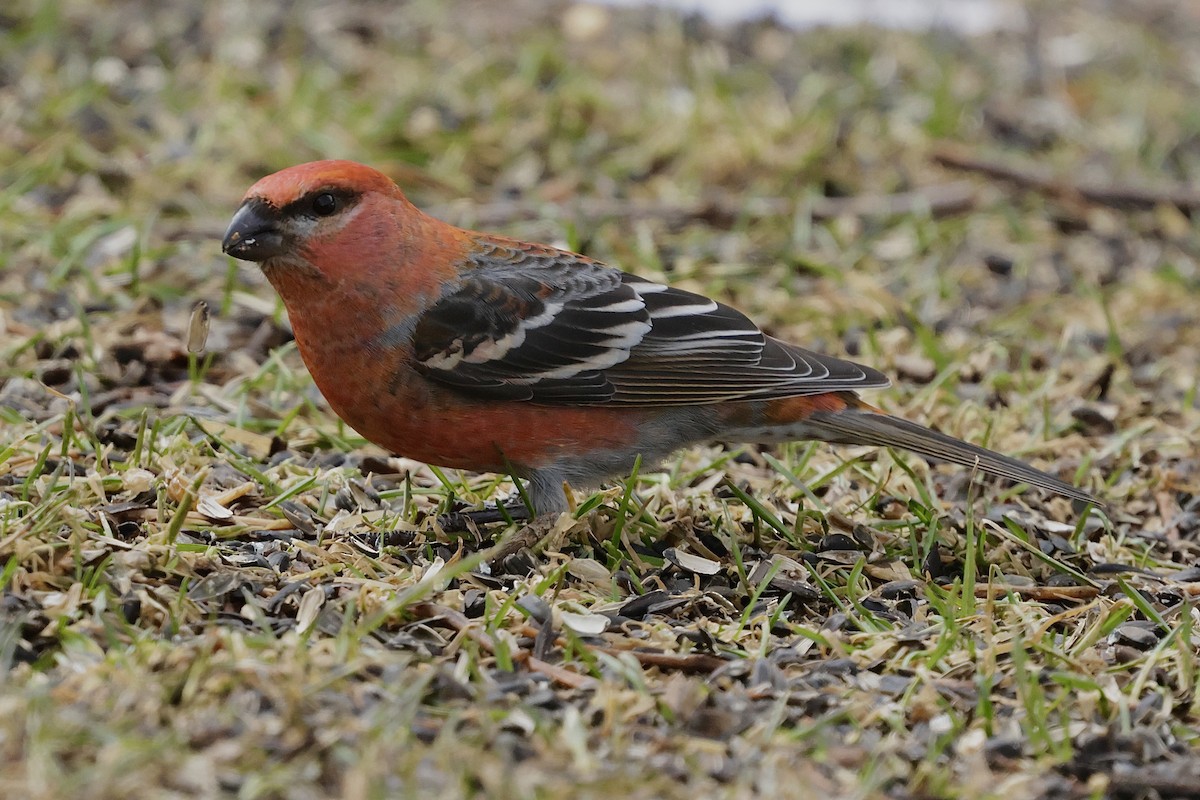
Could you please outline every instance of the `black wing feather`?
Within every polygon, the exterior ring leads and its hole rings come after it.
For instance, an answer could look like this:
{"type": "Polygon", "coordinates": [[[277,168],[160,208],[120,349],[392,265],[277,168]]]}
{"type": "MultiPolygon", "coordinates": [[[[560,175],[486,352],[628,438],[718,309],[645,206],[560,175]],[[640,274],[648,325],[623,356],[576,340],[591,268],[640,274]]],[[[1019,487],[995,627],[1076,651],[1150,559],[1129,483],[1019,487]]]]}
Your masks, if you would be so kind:
{"type": "Polygon", "coordinates": [[[479,397],[577,405],[597,404],[656,405],[704,404],[732,400],[756,400],[887,386],[887,377],[869,368],[795,347],[767,336],[741,312],[702,296],[615,270],[585,257],[544,246],[488,237],[481,239],[464,280],[448,288],[418,322],[412,338],[417,367],[430,377],[479,397]]]}

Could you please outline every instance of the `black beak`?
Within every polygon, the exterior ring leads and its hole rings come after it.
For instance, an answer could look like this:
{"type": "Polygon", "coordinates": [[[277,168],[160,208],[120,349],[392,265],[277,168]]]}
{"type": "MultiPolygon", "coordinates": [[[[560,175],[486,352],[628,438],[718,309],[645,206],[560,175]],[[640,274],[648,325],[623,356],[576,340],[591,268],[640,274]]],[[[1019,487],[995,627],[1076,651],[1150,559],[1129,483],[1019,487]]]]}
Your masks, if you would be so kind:
{"type": "Polygon", "coordinates": [[[260,263],[274,257],[282,255],[284,251],[284,236],[279,224],[278,212],[260,200],[252,199],[246,201],[234,215],[222,241],[223,252],[237,259],[260,263]]]}

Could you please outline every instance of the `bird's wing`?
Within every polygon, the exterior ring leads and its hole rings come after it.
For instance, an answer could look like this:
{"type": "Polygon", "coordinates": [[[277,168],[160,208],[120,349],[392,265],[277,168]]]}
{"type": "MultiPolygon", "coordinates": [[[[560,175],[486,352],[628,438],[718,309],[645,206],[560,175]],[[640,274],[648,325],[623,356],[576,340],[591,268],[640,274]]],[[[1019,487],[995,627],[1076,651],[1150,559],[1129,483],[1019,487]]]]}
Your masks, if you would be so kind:
{"type": "Polygon", "coordinates": [[[693,405],[735,400],[757,400],[885,386],[888,378],[872,369],[798,348],[768,337],[742,313],[708,298],[624,273],[587,258],[545,246],[489,237],[481,240],[461,281],[451,286],[420,318],[412,335],[417,368],[431,378],[476,396],[557,404],[693,405]]]}

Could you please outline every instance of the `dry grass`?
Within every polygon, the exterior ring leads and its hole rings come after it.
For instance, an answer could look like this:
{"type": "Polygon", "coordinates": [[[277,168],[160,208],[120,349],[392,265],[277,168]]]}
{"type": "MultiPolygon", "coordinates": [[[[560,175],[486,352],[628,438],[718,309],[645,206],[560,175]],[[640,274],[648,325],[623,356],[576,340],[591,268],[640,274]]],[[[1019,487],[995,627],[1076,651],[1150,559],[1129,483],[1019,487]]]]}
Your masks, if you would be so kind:
{"type": "Polygon", "coordinates": [[[787,32],[764,22],[724,31],[662,13],[479,3],[213,4],[18,0],[0,13],[0,597],[0,792],[7,796],[467,797],[1195,797],[1200,721],[1196,689],[1200,476],[1197,460],[1200,272],[1195,222],[1175,203],[1103,208],[1071,191],[1075,181],[1194,186],[1200,173],[1196,13],[1186,4],[1035,4],[1027,30],[977,39],[862,31],[787,32]],[[436,528],[435,514],[507,495],[508,479],[442,472],[375,451],[329,414],[297,357],[279,304],[259,274],[220,255],[217,239],[246,185],[287,164],[336,155],[387,168],[420,204],[456,221],[550,241],[732,301],[780,335],[865,361],[900,376],[877,400],[891,409],[1072,476],[1111,502],[1106,516],[891,453],[798,444],[768,451],[707,448],[579,500],[580,512],[536,543],[500,526],[456,537],[436,528]],[[1066,182],[1034,190],[935,163],[947,140],[978,156],[1038,166],[1066,182]],[[953,208],[877,207],[884,195],[930,196],[966,178],[967,199],[953,208]],[[187,319],[200,299],[214,312],[206,354],[186,351],[187,319]]]}

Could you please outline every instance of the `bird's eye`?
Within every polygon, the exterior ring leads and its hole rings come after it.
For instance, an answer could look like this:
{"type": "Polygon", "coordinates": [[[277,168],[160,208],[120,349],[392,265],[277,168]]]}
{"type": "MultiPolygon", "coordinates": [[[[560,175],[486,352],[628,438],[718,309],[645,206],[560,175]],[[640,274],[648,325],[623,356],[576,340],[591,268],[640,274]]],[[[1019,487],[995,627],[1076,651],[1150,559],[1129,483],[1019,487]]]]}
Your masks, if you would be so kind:
{"type": "Polygon", "coordinates": [[[331,215],[337,211],[340,205],[338,199],[334,194],[327,192],[323,192],[316,195],[312,201],[312,210],[318,216],[327,216],[331,215]]]}

